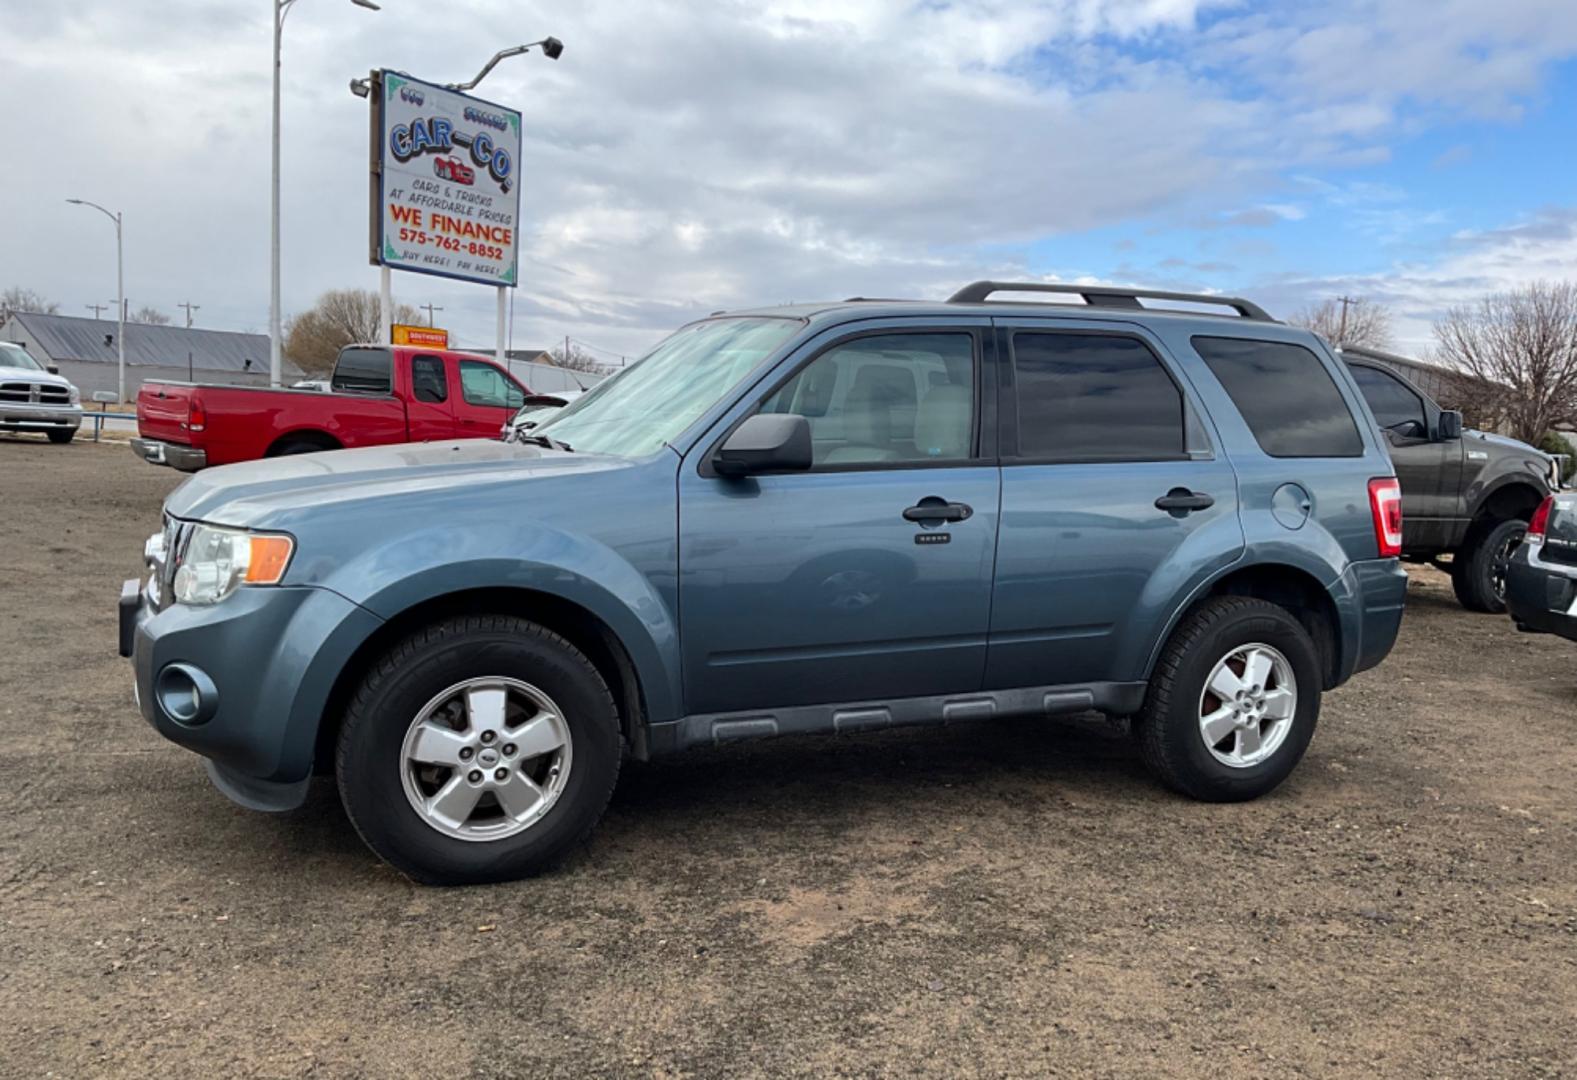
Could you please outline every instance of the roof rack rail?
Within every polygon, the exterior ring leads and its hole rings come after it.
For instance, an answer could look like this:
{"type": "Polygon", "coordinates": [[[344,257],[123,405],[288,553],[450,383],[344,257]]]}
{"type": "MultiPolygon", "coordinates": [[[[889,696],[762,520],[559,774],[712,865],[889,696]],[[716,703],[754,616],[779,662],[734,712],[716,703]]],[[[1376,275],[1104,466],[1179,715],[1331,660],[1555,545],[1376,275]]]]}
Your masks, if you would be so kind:
{"type": "Polygon", "coordinates": [[[995,292],[1040,292],[1080,296],[1088,306],[1142,310],[1141,298],[1216,305],[1233,308],[1241,318],[1271,322],[1276,321],[1259,306],[1245,299],[1227,296],[1090,285],[977,281],[960,289],[949,298],[949,303],[981,303],[995,292]]]}

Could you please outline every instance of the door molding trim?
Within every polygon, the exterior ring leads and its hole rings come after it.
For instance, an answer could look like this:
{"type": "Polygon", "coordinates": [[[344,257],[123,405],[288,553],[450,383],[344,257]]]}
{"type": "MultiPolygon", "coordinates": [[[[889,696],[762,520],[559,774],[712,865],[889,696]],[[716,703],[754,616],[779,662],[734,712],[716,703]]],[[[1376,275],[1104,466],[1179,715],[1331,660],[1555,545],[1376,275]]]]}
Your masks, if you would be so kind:
{"type": "Polygon", "coordinates": [[[1050,685],[876,701],[841,702],[687,716],[672,722],[648,726],[648,745],[652,757],[701,746],[795,734],[840,734],[907,726],[937,725],[1004,717],[1071,715],[1094,710],[1114,715],[1130,715],[1140,709],[1148,683],[1140,681],[1050,685]]]}

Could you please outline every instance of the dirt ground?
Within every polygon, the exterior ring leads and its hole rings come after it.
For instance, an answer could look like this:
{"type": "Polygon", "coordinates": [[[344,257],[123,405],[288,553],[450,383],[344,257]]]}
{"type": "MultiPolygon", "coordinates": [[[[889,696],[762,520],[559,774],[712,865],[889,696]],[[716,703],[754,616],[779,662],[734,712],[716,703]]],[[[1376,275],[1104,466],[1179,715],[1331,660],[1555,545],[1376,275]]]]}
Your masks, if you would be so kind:
{"type": "Polygon", "coordinates": [[[178,476],[139,462],[121,444],[61,446],[0,435],[0,1072],[0,1076],[501,1077],[975,1076],[1545,1076],[1577,1073],[1577,644],[1516,633],[1507,619],[1463,613],[1439,572],[1415,570],[1401,642],[1387,663],[1328,696],[1312,750],[1289,783],[1256,804],[1206,807],[1167,795],[1146,776],[1119,729],[1099,722],[1012,722],[755,744],[627,768],[592,844],[552,876],[500,887],[440,891],[412,886],[361,847],[327,782],[298,813],[267,817],[235,808],[209,786],[197,758],[161,740],[133,711],[127,664],[115,657],[114,601],[178,476]]]}

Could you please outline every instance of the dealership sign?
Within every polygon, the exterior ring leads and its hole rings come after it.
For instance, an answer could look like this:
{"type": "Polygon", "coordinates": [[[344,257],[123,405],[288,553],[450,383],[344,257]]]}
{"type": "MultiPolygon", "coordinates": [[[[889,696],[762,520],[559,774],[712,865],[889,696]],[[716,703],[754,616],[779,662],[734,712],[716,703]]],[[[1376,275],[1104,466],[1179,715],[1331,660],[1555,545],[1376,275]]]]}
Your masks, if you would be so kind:
{"type": "Polygon", "coordinates": [[[515,286],[517,278],[521,117],[519,112],[384,69],[374,85],[381,85],[374,112],[375,156],[372,263],[499,286],[515,286]]]}

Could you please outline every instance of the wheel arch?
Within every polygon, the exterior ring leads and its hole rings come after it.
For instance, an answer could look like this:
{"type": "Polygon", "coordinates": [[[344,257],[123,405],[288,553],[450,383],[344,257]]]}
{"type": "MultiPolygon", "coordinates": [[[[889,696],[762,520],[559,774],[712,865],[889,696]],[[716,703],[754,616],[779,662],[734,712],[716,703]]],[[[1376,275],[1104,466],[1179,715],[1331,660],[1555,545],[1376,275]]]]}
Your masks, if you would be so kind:
{"type": "Polygon", "coordinates": [[[1475,506],[1470,518],[1472,522],[1470,529],[1481,526],[1485,522],[1498,522],[1515,518],[1528,520],[1541,501],[1545,498],[1547,491],[1524,477],[1506,477],[1483,494],[1475,506]]]}
{"type": "Polygon", "coordinates": [[[1144,675],[1148,680],[1163,648],[1178,626],[1204,603],[1221,596],[1244,596],[1258,598],[1283,608],[1293,615],[1311,636],[1319,653],[1324,689],[1330,689],[1342,680],[1344,648],[1347,644],[1340,609],[1329,588],[1307,569],[1287,563],[1266,561],[1247,564],[1234,564],[1203,584],[1173,616],[1153,645],[1144,675]]]}
{"type": "Polygon", "coordinates": [[[281,433],[272,440],[264,453],[265,457],[279,456],[281,450],[286,445],[299,442],[315,444],[321,450],[344,449],[343,443],[333,435],[319,428],[304,427],[294,429],[281,433]]]}
{"type": "Polygon", "coordinates": [[[458,614],[504,614],[530,619],[568,640],[596,667],[613,694],[620,718],[621,733],[636,758],[647,757],[646,697],[640,675],[623,642],[606,621],[586,606],[550,592],[518,586],[484,586],[429,596],[415,601],[386,620],[360,643],[334,681],[319,719],[314,755],[314,773],[332,773],[334,755],[346,707],[369,668],[398,641],[422,627],[458,614]]]}

